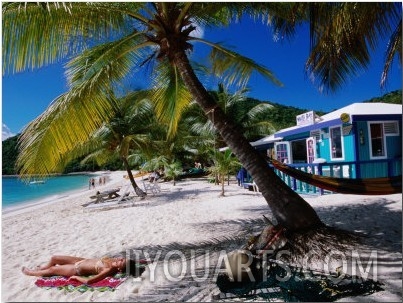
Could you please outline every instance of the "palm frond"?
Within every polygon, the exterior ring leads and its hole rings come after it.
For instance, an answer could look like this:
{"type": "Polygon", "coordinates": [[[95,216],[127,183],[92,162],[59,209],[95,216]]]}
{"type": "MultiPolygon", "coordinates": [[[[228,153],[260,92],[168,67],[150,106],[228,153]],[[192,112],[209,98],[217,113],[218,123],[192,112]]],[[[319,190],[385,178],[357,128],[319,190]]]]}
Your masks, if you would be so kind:
{"type": "Polygon", "coordinates": [[[80,163],[83,164],[95,162],[98,164],[96,165],[102,165],[110,161],[114,158],[114,154],[111,152],[104,149],[100,148],[89,154],[82,160],[81,161],[80,163]]]}
{"type": "Polygon", "coordinates": [[[253,71],[257,72],[264,77],[276,85],[282,86],[282,84],[274,75],[270,70],[252,60],[224,47],[218,43],[214,43],[198,38],[194,38],[193,40],[206,44],[212,47],[212,50],[210,54],[210,60],[212,63],[212,70],[215,75],[228,85],[236,85],[244,88],[248,82],[253,71]]]}
{"type": "Polygon", "coordinates": [[[176,67],[166,64],[161,64],[158,69],[158,73],[154,79],[152,96],[152,100],[155,104],[155,108],[158,120],[168,125],[168,137],[172,137],[176,132],[181,115],[189,104],[191,100],[191,95],[189,91],[185,86],[176,67]]]}
{"type": "Polygon", "coordinates": [[[217,2],[213,3],[205,2],[193,2],[191,7],[189,9],[189,13],[190,13],[195,24],[200,26],[205,27],[227,26],[236,14],[230,2],[217,2]]]}
{"type": "Polygon", "coordinates": [[[148,161],[147,161],[142,165],[142,169],[146,171],[154,171],[160,169],[160,167],[163,167],[168,165],[168,160],[166,156],[162,155],[153,158],[148,161]]]}
{"type": "Polygon", "coordinates": [[[6,3],[2,5],[3,36],[2,40],[3,52],[3,74],[7,72],[17,72],[27,69],[36,68],[59,61],[67,56],[76,54],[95,43],[117,34],[117,29],[125,29],[127,20],[122,10],[120,14],[109,5],[109,10],[105,4],[101,6],[82,2],[70,3],[18,2],[20,3],[6,3]]]}
{"type": "Polygon", "coordinates": [[[114,108],[114,101],[101,94],[97,94],[74,96],[74,90],[57,97],[46,111],[28,125],[22,132],[19,143],[20,152],[17,161],[19,165],[18,169],[21,175],[25,175],[38,174],[45,175],[50,173],[59,172],[63,169],[65,155],[74,150],[78,144],[81,144],[89,140],[94,131],[100,127],[104,121],[108,119],[113,112],[114,108]]]}
{"type": "Polygon", "coordinates": [[[386,50],[385,62],[381,78],[381,87],[385,87],[390,68],[394,58],[397,53],[399,60],[401,66],[402,62],[402,21],[400,18],[400,21],[389,41],[387,51],[386,50]]]}
{"type": "Polygon", "coordinates": [[[345,2],[341,3],[316,3],[310,5],[311,41],[311,53],[306,64],[307,71],[312,81],[318,84],[321,89],[327,89],[331,91],[335,91],[347,82],[349,76],[357,74],[368,67],[370,60],[370,51],[374,49],[378,45],[380,38],[386,37],[391,31],[391,25],[396,18],[397,9],[395,4],[391,3],[356,3],[345,2]]]}
{"type": "Polygon", "coordinates": [[[249,124],[249,123],[243,125],[245,137],[250,138],[254,138],[258,137],[260,138],[274,133],[276,130],[272,123],[268,121],[262,121],[258,122],[253,122],[249,124]]]}
{"type": "Polygon", "coordinates": [[[67,63],[66,75],[70,85],[76,87],[83,87],[83,89],[100,90],[111,85],[111,83],[119,84],[124,77],[130,72],[133,72],[133,67],[138,68],[141,62],[146,54],[145,47],[149,46],[149,43],[144,43],[144,38],[143,33],[136,32],[116,41],[110,42],[96,46],[82,53],[67,63]]]}
{"type": "Polygon", "coordinates": [[[274,106],[268,103],[259,103],[259,104],[250,109],[247,114],[248,120],[250,119],[251,120],[255,119],[258,115],[261,115],[266,113],[274,108],[274,106]]]}

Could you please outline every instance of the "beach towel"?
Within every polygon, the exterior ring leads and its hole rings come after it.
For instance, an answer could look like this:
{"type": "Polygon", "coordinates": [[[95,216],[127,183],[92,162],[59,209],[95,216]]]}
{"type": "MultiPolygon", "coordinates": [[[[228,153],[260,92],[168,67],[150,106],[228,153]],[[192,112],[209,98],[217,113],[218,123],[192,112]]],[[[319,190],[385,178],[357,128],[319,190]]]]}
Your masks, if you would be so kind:
{"type": "Polygon", "coordinates": [[[78,281],[73,280],[69,281],[68,277],[60,276],[45,277],[41,277],[36,280],[35,285],[39,287],[48,288],[46,289],[56,288],[60,290],[65,290],[69,292],[77,291],[81,292],[92,291],[96,290],[101,292],[108,291],[113,291],[121,284],[127,279],[128,275],[120,273],[112,277],[107,277],[102,280],[92,284],[84,284],[78,281]]]}

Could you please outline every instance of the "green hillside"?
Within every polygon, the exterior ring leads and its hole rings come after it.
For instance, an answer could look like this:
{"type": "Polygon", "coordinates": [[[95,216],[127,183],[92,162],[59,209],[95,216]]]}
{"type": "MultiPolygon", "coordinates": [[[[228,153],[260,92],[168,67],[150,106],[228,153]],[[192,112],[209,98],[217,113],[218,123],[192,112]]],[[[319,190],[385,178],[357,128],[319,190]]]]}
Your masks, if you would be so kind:
{"type": "Polygon", "coordinates": [[[369,100],[363,101],[364,102],[368,102],[372,103],[377,102],[387,103],[396,104],[402,104],[402,90],[397,90],[386,94],[380,97],[375,97],[369,100]]]}

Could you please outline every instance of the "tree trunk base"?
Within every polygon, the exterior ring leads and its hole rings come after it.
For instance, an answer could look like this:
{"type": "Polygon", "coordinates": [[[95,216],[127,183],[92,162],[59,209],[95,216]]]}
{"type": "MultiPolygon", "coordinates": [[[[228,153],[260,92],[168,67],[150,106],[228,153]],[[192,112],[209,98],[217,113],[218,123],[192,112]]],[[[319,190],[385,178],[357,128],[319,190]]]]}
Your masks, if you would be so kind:
{"type": "Polygon", "coordinates": [[[258,251],[268,250],[274,252],[287,249],[288,262],[292,262],[302,258],[306,258],[307,255],[321,259],[332,253],[338,252],[342,253],[355,248],[361,243],[362,236],[352,232],[324,225],[317,226],[301,231],[288,231],[280,225],[273,225],[269,223],[258,236],[252,239],[246,247],[254,253],[258,251]]]}
{"type": "Polygon", "coordinates": [[[139,197],[144,198],[147,196],[147,195],[148,194],[143,191],[138,187],[136,187],[135,190],[136,193],[139,197]]]}
{"type": "Polygon", "coordinates": [[[259,236],[252,238],[244,248],[257,258],[274,260],[283,264],[297,266],[305,268],[313,268],[330,272],[337,272],[341,267],[345,271],[350,271],[356,258],[360,258],[360,252],[364,252],[362,257],[367,259],[367,252],[359,249],[361,247],[363,236],[344,230],[324,225],[301,231],[288,231],[279,225],[268,224],[259,236]]]}
{"type": "Polygon", "coordinates": [[[342,253],[349,253],[351,250],[356,248],[361,242],[362,238],[363,237],[352,232],[324,225],[322,226],[299,232],[286,233],[287,241],[291,256],[290,261],[294,261],[302,258],[306,258],[307,255],[312,256],[312,258],[322,260],[331,254],[342,253]]]}

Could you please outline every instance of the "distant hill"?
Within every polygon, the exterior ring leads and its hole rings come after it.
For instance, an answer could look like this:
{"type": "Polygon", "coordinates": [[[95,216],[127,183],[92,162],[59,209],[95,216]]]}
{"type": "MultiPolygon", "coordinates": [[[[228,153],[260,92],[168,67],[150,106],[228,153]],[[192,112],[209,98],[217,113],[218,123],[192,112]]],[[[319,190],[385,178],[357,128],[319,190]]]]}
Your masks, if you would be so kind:
{"type": "MultiPolygon", "coordinates": [[[[310,109],[303,109],[291,106],[285,106],[277,103],[269,102],[268,103],[273,105],[274,107],[267,116],[267,120],[271,121],[274,125],[277,130],[287,128],[296,125],[296,116],[307,112],[312,110],[310,109]]],[[[314,112],[320,116],[326,114],[326,112],[320,111],[316,111],[314,112]]]]}
{"type": "Polygon", "coordinates": [[[19,136],[20,135],[16,135],[16,136],[8,138],[2,142],[2,174],[5,175],[11,175],[15,174],[15,163],[17,158],[18,152],[17,147],[17,143],[19,136]]]}
{"type": "Polygon", "coordinates": [[[369,100],[364,101],[362,102],[374,103],[378,102],[396,104],[402,104],[402,90],[396,90],[379,97],[375,97],[369,100]]]}

